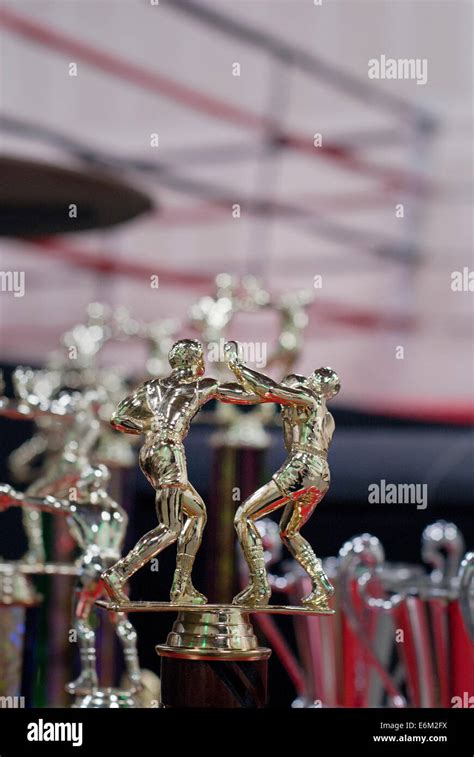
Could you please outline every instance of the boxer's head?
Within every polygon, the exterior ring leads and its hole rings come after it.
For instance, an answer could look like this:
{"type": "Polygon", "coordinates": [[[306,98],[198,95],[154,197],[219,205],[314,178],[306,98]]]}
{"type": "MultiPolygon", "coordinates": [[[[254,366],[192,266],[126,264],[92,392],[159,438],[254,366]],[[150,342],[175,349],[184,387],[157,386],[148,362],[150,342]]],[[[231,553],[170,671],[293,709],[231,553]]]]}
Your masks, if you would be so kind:
{"type": "Polygon", "coordinates": [[[329,400],[337,395],[340,389],[340,381],[337,374],[330,367],[316,369],[309,377],[309,382],[317,394],[321,395],[327,400],[329,400]]]}
{"type": "Polygon", "coordinates": [[[193,377],[198,377],[203,375],[205,371],[204,354],[202,346],[197,340],[187,339],[183,339],[175,343],[172,347],[168,355],[169,364],[173,370],[189,372],[193,377]]]}

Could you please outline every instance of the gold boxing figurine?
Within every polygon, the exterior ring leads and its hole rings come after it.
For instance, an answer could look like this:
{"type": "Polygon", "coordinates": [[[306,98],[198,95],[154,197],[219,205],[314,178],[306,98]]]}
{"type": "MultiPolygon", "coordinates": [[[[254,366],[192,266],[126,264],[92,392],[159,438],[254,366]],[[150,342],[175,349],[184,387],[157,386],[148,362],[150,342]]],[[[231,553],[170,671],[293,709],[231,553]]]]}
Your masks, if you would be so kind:
{"type": "MultiPolygon", "coordinates": [[[[67,689],[70,693],[88,693],[98,688],[95,635],[93,620],[94,604],[103,589],[101,573],[120,557],[128,521],[127,512],[107,494],[109,471],[105,466],[84,464],[82,468],[70,482],[70,491],[75,493],[75,499],[60,499],[50,495],[41,497],[20,493],[7,485],[0,485],[0,510],[14,505],[33,510],[66,515],[71,534],[81,549],[74,616],[74,624],[80,652],[81,672],[77,680],[68,684],[67,689]]],[[[127,674],[133,687],[139,689],[141,685],[141,675],[137,654],[135,629],[123,613],[112,613],[111,619],[123,651],[127,674]]]]}
{"type": "Polygon", "coordinates": [[[213,399],[240,404],[252,404],[260,401],[259,397],[248,393],[237,383],[220,384],[215,378],[203,378],[205,370],[203,347],[197,340],[182,339],[174,344],[168,355],[171,372],[168,376],[147,381],[120,403],[111,420],[112,425],[121,432],[146,435],[139,457],[141,470],[156,491],[156,507],[158,526],[143,536],[131,551],[103,574],[104,585],[113,602],[128,603],[128,598],[122,588],[130,577],[165,548],[177,541],[177,561],[170,596],[172,605],[204,604],[208,601],[192,584],[191,574],[196,554],[200,545],[206,521],[206,509],[203,501],[188,479],[183,439],[187,436],[192,419],[204,404],[213,399]]]}
{"type": "Polygon", "coordinates": [[[328,490],[330,481],[327,453],[336,425],[325,403],[339,393],[340,383],[337,374],[330,368],[317,369],[307,378],[294,374],[289,375],[279,384],[263,374],[250,369],[239,360],[237,343],[229,342],[226,346],[226,356],[229,367],[245,391],[260,396],[260,401],[279,403],[282,407],[284,439],[288,457],[269,482],[256,491],[239,507],[235,519],[235,527],[249,568],[250,580],[248,587],[234,598],[233,604],[253,607],[264,606],[268,603],[271,593],[265,566],[262,538],[254,522],[280,508],[284,508],[280,524],[280,537],[292,555],[311,578],[312,590],[301,602],[310,609],[328,610],[327,600],[335,591],[309,543],[301,536],[300,531],[328,490]]]}

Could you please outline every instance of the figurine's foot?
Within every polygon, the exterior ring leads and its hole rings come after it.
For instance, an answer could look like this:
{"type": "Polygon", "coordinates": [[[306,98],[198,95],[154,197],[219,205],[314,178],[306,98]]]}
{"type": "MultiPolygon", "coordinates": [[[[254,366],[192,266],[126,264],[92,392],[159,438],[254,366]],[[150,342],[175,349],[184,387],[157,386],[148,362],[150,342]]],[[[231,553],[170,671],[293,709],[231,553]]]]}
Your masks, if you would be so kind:
{"type": "Polygon", "coordinates": [[[102,584],[109,596],[113,601],[121,604],[125,603],[129,603],[129,599],[126,593],[122,590],[125,583],[125,580],[112,568],[110,568],[103,572],[101,578],[102,584]]]}
{"type": "Polygon", "coordinates": [[[321,582],[314,580],[312,591],[301,600],[302,604],[309,609],[327,611],[330,609],[328,603],[328,598],[334,594],[334,588],[329,583],[330,591],[326,591],[321,582]]]}
{"type": "Polygon", "coordinates": [[[305,597],[301,601],[303,606],[308,609],[312,609],[320,611],[329,611],[330,609],[326,596],[319,596],[313,597],[313,593],[312,593],[305,597]]]}
{"type": "Polygon", "coordinates": [[[76,680],[68,683],[65,688],[68,693],[73,694],[80,692],[88,692],[92,691],[98,687],[98,680],[97,675],[91,671],[89,672],[82,672],[76,680]]]}
{"type": "Polygon", "coordinates": [[[328,598],[334,595],[335,591],[334,587],[331,583],[328,577],[325,572],[321,570],[317,577],[317,581],[324,591],[328,598]]]}
{"type": "Polygon", "coordinates": [[[207,604],[207,597],[201,593],[193,586],[191,582],[189,582],[183,587],[178,586],[172,588],[170,595],[170,600],[172,604],[179,605],[186,605],[188,604],[195,605],[207,604]]]}
{"type": "Polygon", "coordinates": [[[234,597],[231,604],[253,607],[267,606],[271,595],[271,590],[267,584],[257,585],[250,583],[248,587],[234,597]]]}

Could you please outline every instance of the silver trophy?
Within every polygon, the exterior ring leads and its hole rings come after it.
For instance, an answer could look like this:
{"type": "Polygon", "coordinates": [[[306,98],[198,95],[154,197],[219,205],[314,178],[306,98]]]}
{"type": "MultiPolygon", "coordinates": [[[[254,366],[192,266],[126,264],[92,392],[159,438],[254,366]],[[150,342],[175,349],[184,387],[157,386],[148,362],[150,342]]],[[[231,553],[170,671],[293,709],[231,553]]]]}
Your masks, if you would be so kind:
{"type": "MultiPolygon", "coordinates": [[[[426,528],[422,536],[422,559],[432,569],[430,574],[422,564],[386,563],[382,543],[375,537],[366,533],[343,544],[338,557],[323,561],[326,572],[336,587],[337,614],[333,621],[324,617],[295,619],[300,656],[304,664],[306,685],[304,695],[298,699],[297,706],[399,707],[445,707],[462,706],[474,678],[473,635],[473,554],[468,552],[463,559],[464,542],[455,524],[439,521],[426,528]]],[[[300,592],[307,581],[295,564],[287,564],[283,584],[289,592],[300,592]]]]}

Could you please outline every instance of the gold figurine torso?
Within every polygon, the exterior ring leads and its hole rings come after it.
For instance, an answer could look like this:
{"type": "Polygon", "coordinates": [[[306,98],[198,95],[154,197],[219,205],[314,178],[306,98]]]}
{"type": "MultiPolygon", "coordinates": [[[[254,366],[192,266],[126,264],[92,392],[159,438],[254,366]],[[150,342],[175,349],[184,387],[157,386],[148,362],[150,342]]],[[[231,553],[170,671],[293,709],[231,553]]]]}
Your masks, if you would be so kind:
{"type": "Polygon", "coordinates": [[[333,417],[327,409],[324,399],[315,397],[317,403],[316,407],[300,406],[284,406],[281,413],[285,440],[288,451],[303,447],[312,453],[327,453],[334,431],[335,425],[333,417]]]}
{"type": "MultiPolygon", "coordinates": [[[[315,401],[314,405],[295,405],[282,407],[282,417],[285,443],[288,453],[288,457],[272,478],[284,496],[289,496],[308,489],[315,489],[323,495],[330,486],[330,473],[327,461],[327,453],[335,427],[334,420],[326,405],[325,399],[314,394],[315,401]]],[[[290,382],[293,387],[295,382],[290,382]]]]}
{"type": "Polygon", "coordinates": [[[212,378],[178,383],[173,376],[163,379],[146,382],[138,391],[144,393],[149,414],[145,441],[140,451],[140,466],[147,479],[156,489],[170,487],[186,488],[188,484],[185,453],[183,442],[188,433],[191,421],[201,407],[211,396],[216,384],[212,378]]]}

